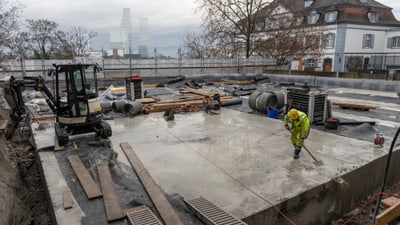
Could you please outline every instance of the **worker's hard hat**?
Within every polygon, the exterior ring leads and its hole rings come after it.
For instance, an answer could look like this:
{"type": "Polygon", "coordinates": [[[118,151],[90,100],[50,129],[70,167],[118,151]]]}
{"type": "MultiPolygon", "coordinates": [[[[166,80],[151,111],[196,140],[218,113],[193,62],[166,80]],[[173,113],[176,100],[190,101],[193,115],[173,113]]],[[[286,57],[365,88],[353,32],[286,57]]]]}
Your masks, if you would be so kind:
{"type": "Polygon", "coordinates": [[[299,114],[298,110],[297,110],[293,108],[289,111],[289,115],[290,119],[295,120],[297,120],[299,116],[299,114]]]}

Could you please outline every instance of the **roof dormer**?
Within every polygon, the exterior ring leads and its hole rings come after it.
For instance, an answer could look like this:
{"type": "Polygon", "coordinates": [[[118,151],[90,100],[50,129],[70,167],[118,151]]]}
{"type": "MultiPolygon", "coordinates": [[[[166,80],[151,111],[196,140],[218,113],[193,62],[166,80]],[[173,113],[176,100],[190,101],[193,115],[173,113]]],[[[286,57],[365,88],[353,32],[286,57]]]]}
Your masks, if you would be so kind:
{"type": "Polygon", "coordinates": [[[378,12],[375,11],[371,9],[368,12],[368,18],[371,23],[375,23],[379,22],[379,16],[378,12]]]}

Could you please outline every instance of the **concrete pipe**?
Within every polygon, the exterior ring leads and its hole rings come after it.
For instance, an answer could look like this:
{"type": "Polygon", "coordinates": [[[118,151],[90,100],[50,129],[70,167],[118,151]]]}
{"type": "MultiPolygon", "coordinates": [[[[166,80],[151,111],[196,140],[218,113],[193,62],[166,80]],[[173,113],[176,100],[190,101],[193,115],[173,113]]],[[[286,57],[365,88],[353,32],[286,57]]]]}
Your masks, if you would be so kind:
{"type": "Polygon", "coordinates": [[[277,107],[277,99],[276,95],[271,92],[263,92],[257,99],[257,110],[262,113],[266,113],[268,108],[276,109],[277,107]]]}
{"type": "Polygon", "coordinates": [[[142,107],[142,103],[137,101],[133,102],[130,102],[125,104],[124,107],[124,113],[127,113],[132,116],[137,115],[140,111],[141,113],[142,107]]]}
{"type": "Polygon", "coordinates": [[[257,98],[260,94],[261,95],[262,92],[258,91],[254,91],[250,94],[248,102],[249,103],[249,107],[253,110],[257,110],[257,104],[256,106],[257,98]]]}
{"type": "Polygon", "coordinates": [[[118,101],[113,101],[112,106],[112,111],[118,113],[122,113],[124,112],[124,108],[125,104],[129,103],[125,100],[116,100],[118,101]]]}
{"type": "Polygon", "coordinates": [[[271,92],[277,97],[277,109],[280,109],[284,107],[285,103],[285,93],[284,95],[283,91],[279,90],[281,91],[275,91],[271,92]]]}
{"type": "Polygon", "coordinates": [[[235,105],[242,104],[242,99],[238,98],[239,99],[234,99],[227,101],[222,102],[220,105],[222,107],[230,106],[235,105]]]}
{"type": "Polygon", "coordinates": [[[108,102],[101,102],[101,112],[103,113],[107,113],[111,111],[112,111],[112,102],[110,101],[106,101],[108,102]]]}

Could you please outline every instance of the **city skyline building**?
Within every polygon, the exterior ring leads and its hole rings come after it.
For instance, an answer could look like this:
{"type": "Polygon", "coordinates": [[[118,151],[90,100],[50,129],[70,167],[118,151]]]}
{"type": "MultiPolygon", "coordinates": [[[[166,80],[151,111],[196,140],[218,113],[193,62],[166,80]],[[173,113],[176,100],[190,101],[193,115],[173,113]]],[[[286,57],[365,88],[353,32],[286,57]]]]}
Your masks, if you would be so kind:
{"type": "Polygon", "coordinates": [[[148,18],[142,17],[143,18],[139,18],[139,38],[138,53],[143,57],[148,57],[149,55],[148,49],[149,41],[149,27],[148,18]]]}
{"type": "Polygon", "coordinates": [[[110,33],[110,36],[109,49],[112,53],[112,55],[121,55],[130,54],[133,41],[132,38],[133,29],[132,26],[132,21],[131,17],[130,8],[123,8],[122,18],[121,21],[120,26],[110,33]]]}

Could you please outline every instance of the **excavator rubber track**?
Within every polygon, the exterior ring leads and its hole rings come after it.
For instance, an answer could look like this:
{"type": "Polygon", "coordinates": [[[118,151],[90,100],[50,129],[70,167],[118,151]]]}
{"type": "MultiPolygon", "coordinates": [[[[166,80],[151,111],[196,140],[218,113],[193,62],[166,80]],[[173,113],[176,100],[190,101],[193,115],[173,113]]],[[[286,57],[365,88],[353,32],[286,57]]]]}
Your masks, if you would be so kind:
{"type": "Polygon", "coordinates": [[[58,122],[57,121],[54,125],[55,129],[55,133],[57,137],[58,144],[61,146],[63,146],[67,144],[69,140],[69,136],[67,132],[64,128],[60,126],[58,122]]]}
{"type": "Polygon", "coordinates": [[[103,138],[107,138],[112,136],[112,131],[111,127],[107,122],[103,121],[101,121],[98,125],[97,124],[95,129],[98,135],[103,138]]]}

